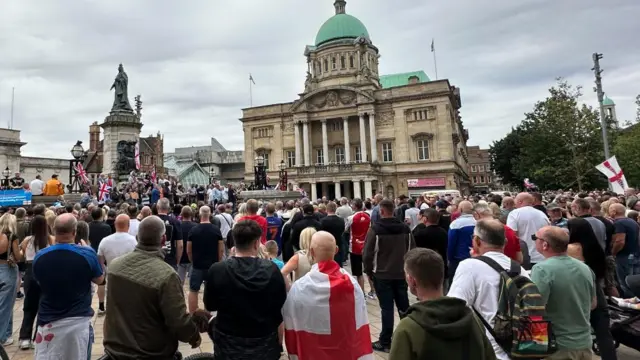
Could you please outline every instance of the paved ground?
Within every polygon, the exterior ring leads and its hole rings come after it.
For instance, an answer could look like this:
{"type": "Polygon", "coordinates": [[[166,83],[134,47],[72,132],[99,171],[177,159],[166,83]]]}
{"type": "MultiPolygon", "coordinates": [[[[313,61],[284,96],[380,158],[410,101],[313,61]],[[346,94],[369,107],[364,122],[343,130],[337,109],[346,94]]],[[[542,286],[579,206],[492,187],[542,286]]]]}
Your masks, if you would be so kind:
{"type": "MultiPolygon", "coordinates": [[[[22,306],[22,300],[17,300],[14,309],[14,333],[13,337],[15,341],[13,345],[5,349],[9,355],[11,360],[29,360],[33,359],[33,350],[22,351],[18,349],[18,334],[20,325],[23,317],[22,306]]],[[[381,328],[380,309],[376,300],[367,300],[371,334],[372,341],[376,341],[381,328]]],[[[99,317],[97,315],[92,319],[95,331],[95,342],[93,346],[92,359],[97,359],[104,354],[104,349],[102,344],[103,336],[103,325],[104,317],[99,317]]],[[[193,349],[187,344],[181,344],[179,350],[184,356],[196,353],[205,352],[213,352],[213,346],[211,341],[207,335],[203,334],[202,344],[199,348],[193,349]]],[[[621,347],[618,351],[618,360],[627,360],[638,359],[640,354],[632,349],[621,347]]],[[[388,355],[383,353],[376,353],[376,360],[388,359],[388,355]]],[[[95,310],[98,306],[97,295],[94,295],[93,304],[95,310]]],[[[410,296],[410,301],[415,301],[415,297],[410,296]]],[[[396,320],[395,325],[399,321],[396,312],[396,320]]],[[[200,303],[202,308],[202,297],[200,297],[200,303]]],[[[185,294],[189,289],[185,286],[185,294]]],[[[601,359],[594,355],[593,359],[601,359]]]]}

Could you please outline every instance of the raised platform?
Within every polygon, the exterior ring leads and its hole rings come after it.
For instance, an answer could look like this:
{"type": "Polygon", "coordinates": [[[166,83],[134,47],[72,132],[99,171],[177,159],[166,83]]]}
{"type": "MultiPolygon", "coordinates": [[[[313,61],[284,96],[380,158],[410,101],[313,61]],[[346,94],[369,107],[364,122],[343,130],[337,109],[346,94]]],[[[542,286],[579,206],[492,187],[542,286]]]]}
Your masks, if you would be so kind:
{"type": "Polygon", "coordinates": [[[239,193],[237,197],[240,199],[245,200],[253,199],[261,201],[281,201],[296,200],[302,197],[301,193],[297,191],[290,191],[268,190],[246,190],[239,193]]]}
{"type": "MultiPolygon", "coordinates": [[[[40,204],[44,204],[48,206],[53,205],[57,200],[58,196],[32,196],[32,205],[40,204]]],[[[80,202],[81,198],[81,194],[77,193],[70,193],[68,194],[64,194],[64,198],[66,202],[73,203],[80,202]]]]}

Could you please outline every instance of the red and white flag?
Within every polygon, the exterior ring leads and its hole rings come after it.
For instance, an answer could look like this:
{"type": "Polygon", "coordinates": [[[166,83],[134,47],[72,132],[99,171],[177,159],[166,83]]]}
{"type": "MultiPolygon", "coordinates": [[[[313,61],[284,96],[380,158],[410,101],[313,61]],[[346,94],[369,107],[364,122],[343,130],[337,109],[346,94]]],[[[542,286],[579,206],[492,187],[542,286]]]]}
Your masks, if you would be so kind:
{"type": "Polygon", "coordinates": [[[283,308],[283,315],[285,327],[285,343],[290,359],[295,360],[374,360],[366,304],[363,292],[353,277],[339,266],[335,261],[325,261],[313,266],[311,271],[293,284],[283,308]]]}
{"type": "Polygon", "coordinates": [[[139,170],[140,168],[140,156],[139,141],[137,141],[135,147],[135,160],[136,170],[139,170]]]}
{"type": "Polygon", "coordinates": [[[151,181],[154,184],[158,183],[157,182],[157,174],[155,164],[150,175],[151,181]]]}
{"type": "Polygon", "coordinates": [[[109,192],[111,191],[111,187],[106,183],[108,182],[102,182],[100,185],[99,189],[98,200],[101,201],[107,201],[109,198],[109,192]]]}
{"type": "Polygon", "coordinates": [[[82,164],[78,162],[74,167],[74,169],[76,173],[76,175],[83,184],[87,184],[89,181],[87,174],[82,164]]]}
{"type": "Polygon", "coordinates": [[[619,194],[624,194],[625,190],[629,189],[626,179],[620,166],[619,165],[615,156],[613,156],[602,163],[596,166],[596,169],[602,173],[608,178],[611,189],[615,192],[619,194]]]}

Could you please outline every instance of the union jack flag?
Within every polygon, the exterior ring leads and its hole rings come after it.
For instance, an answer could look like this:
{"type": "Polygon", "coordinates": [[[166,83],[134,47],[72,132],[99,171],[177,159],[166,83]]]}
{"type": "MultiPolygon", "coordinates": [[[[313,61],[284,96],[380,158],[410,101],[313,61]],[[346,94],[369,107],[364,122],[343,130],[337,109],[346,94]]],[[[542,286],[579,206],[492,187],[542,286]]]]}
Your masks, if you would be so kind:
{"type": "Polygon", "coordinates": [[[109,199],[109,193],[111,189],[111,185],[110,187],[107,182],[104,182],[100,185],[98,197],[99,201],[105,201],[109,199]]]}
{"type": "Polygon", "coordinates": [[[89,181],[87,174],[81,163],[77,163],[74,167],[74,169],[76,173],[76,175],[83,184],[87,184],[89,181]]]}
{"type": "Polygon", "coordinates": [[[157,182],[157,174],[155,164],[151,173],[151,182],[154,184],[158,183],[157,182]]]}

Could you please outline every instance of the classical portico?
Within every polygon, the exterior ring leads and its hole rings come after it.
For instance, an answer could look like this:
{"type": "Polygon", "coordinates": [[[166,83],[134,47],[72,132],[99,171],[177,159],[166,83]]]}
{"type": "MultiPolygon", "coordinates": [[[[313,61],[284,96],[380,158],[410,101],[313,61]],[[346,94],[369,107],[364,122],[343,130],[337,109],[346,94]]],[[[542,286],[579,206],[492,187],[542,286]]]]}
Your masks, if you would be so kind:
{"type": "Polygon", "coordinates": [[[304,89],[293,102],[255,107],[244,109],[242,119],[245,136],[245,180],[253,179],[253,159],[259,155],[266,159],[270,179],[278,179],[278,164],[284,162],[291,186],[301,186],[314,199],[321,197],[336,198],[343,196],[364,198],[371,197],[377,192],[390,196],[420,191],[416,188],[410,189],[411,184],[427,184],[431,187],[455,189],[463,189],[468,181],[466,159],[466,142],[468,135],[458,114],[461,105],[459,91],[446,80],[431,81],[423,71],[418,71],[383,76],[379,74],[379,50],[372,42],[367,29],[361,21],[346,12],[346,0],[335,0],[335,14],[320,27],[314,45],[306,45],[304,53],[308,67],[304,89]]]}

